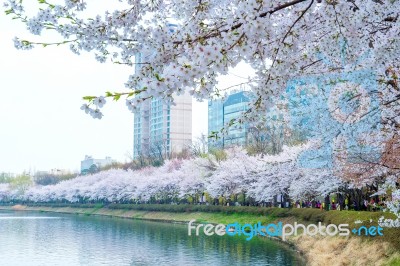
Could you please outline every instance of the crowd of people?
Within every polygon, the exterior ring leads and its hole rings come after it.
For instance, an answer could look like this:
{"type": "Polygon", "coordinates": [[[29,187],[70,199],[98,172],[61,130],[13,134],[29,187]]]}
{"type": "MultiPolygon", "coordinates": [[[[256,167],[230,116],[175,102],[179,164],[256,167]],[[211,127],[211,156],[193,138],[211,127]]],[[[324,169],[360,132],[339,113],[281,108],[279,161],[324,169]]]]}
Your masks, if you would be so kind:
{"type": "Polygon", "coordinates": [[[342,202],[337,202],[334,198],[329,201],[320,200],[302,201],[296,201],[291,204],[296,208],[317,208],[323,210],[345,210],[368,211],[383,211],[385,207],[385,199],[381,198],[375,198],[377,199],[371,198],[369,202],[367,199],[362,200],[362,204],[358,204],[356,200],[350,202],[349,198],[345,198],[342,202]]]}

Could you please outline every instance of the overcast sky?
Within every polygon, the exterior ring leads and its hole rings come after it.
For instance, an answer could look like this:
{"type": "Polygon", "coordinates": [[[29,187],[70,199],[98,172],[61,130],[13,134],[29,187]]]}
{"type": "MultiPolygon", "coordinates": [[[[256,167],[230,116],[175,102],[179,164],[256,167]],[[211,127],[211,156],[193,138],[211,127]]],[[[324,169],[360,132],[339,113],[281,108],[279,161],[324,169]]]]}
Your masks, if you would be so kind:
{"type": "MultiPolygon", "coordinates": [[[[133,139],[133,115],[126,107],[124,101],[107,103],[104,108],[104,117],[100,120],[92,118],[80,110],[83,95],[100,95],[107,91],[125,91],[123,84],[134,69],[110,63],[101,64],[96,61],[93,54],[83,53],[79,56],[72,53],[68,47],[39,47],[29,51],[15,50],[12,39],[16,36],[32,39],[25,29],[24,25],[6,16],[1,9],[0,20],[0,156],[0,172],[20,173],[25,171],[49,170],[55,168],[79,171],[81,161],[87,154],[100,159],[109,156],[119,161],[126,162],[132,153],[133,139]]],[[[193,139],[207,132],[207,103],[194,102],[193,109],[193,139]]],[[[221,78],[221,87],[244,81],[236,76],[221,78]]],[[[247,74],[248,69],[243,66],[239,69],[233,70],[232,73],[247,74]]]]}

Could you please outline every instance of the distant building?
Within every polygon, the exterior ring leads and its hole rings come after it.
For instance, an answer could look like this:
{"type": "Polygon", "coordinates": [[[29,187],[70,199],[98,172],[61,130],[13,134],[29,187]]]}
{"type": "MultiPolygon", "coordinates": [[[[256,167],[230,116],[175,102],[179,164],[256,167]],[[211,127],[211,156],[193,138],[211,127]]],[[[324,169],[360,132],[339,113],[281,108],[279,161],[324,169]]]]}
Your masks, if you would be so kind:
{"type": "MultiPolygon", "coordinates": [[[[212,136],[212,132],[218,132],[233,119],[237,119],[241,117],[243,113],[249,109],[251,98],[251,92],[245,91],[241,91],[237,92],[234,92],[222,98],[209,101],[208,106],[208,134],[212,136]]],[[[246,144],[247,135],[249,127],[248,124],[235,124],[229,128],[228,133],[224,136],[220,135],[220,139],[210,141],[209,147],[217,147],[222,148],[234,145],[242,145],[246,144]]]]}
{"type": "Polygon", "coordinates": [[[73,173],[70,170],[62,169],[60,169],[54,168],[48,171],[37,171],[36,170],[35,175],[55,175],[53,176],[68,175],[73,173]]]}
{"type": "MultiPolygon", "coordinates": [[[[180,95],[174,95],[175,106],[164,103],[161,99],[156,98],[143,102],[134,115],[134,133],[133,156],[136,159],[141,156],[157,156],[172,155],[180,152],[187,148],[191,143],[192,139],[192,97],[187,93],[180,95]]],[[[136,66],[140,66],[140,63],[144,61],[146,56],[142,54],[138,54],[135,58],[136,66]]],[[[140,71],[136,67],[135,72],[140,71]]]]}
{"type": "Polygon", "coordinates": [[[70,170],[62,169],[61,169],[56,168],[52,169],[49,171],[51,174],[58,175],[66,175],[71,174],[71,171],[70,170]]]}
{"type": "Polygon", "coordinates": [[[81,161],[81,173],[84,174],[93,172],[97,172],[101,167],[104,167],[113,163],[114,161],[110,158],[112,157],[105,157],[105,159],[95,159],[91,156],[86,155],[84,160],[81,161]]]}

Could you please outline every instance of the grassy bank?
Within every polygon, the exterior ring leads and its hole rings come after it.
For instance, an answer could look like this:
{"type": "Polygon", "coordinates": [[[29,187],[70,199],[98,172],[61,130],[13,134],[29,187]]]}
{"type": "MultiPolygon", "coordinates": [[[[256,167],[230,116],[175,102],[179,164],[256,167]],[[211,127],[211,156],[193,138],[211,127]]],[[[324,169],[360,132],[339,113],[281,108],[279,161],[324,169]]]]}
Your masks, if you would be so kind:
{"type": "MultiPolygon", "coordinates": [[[[68,213],[87,215],[101,215],[126,218],[151,220],[169,222],[181,222],[185,223],[194,219],[198,223],[218,223],[227,224],[236,222],[253,224],[259,222],[263,224],[280,222],[293,224],[294,222],[306,224],[321,222],[327,224],[349,224],[351,229],[363,226],[377,225],[377,221],[381,216],[395,220],[395,216],[388,213],[374,212],[339,211],[323,211],[316,209],[291,209],[247,207],[208,206],[188,205],[145,205],[115,204],[104,206],[100,204],[49,204],[45,206],[25,206],[19,209],[36,211],[68,213]],[[357,220],[363,222],[360,224],[353,224],[357,220]]],[[[289,239],[306,257],[310,265],[400,265],[400,228],[385,229],[384,236],[376,237],[358,237],[352,236],[348,238],[340,237],[315,237],[297,236],[289,239]]],[[[2,206],[3,209],[11,209],[12,207],[2,206]]]]}

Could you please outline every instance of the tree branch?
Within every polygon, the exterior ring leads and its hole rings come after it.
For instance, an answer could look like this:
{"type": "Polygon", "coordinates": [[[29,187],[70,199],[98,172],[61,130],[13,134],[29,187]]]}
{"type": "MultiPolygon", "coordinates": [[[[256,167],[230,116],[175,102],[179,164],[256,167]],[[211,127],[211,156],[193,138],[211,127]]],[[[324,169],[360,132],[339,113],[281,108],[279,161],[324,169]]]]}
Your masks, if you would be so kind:
{"type": "MultiPolygon", "coordinates": [[[[210,34],[203,36],[198,37],[192,40],[180,41],[176,41],[172,43],[176,45],[177,45],[181,44],[185,42],[188,43],[192,43],[196,42],[200,40],[208,39],[220,35],[220,33],[225,32],[233,31],[239,28],[243,25],[243,23],[239,23],[227,29],[220,31],[215,31],[210,32],[210,34]]],[[[295,0],[282,5],[280,5],[268,11],[264,12],[259,15],[260,18],[267,16],[268,14],[270,15],[278,11],[297,4],[307,1],[308,0],[295,0]]],[[[312,0],[313,3],[314,0],[312,0]]]]}

